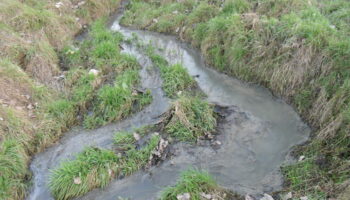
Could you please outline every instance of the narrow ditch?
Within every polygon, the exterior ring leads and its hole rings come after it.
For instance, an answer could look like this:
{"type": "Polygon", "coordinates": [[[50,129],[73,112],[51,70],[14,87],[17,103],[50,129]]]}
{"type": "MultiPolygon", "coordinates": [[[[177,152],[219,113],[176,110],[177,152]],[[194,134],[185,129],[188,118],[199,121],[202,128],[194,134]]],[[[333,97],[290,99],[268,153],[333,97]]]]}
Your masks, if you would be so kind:
{"type": "MultiPolygon", "coordinates": [[[[256,195],[281,189],[283,181],[278,168],[286,161],[290,148],[307,140],[310,130],[301,120],[293,109],[281,100],[277,99],[266,89],[253,85],[249,85],[208,68],[200,54],[185,44],[180,42],[173,37],[150,32],[130,29],[119,25],[119,21],[122,15],[118,15],[110,27],[114,31],[118,31],[128,38],[137,36],[142,43],[149,43],[157,48],[157,52],[161,55],[171,64],[181,63],[195,79],[199,87],[207,97],[207,101],[218,106],[216,110],[223,116],[218,125],[216,138],[212,140],[204,140],[195,145],[187,143],[176,143],[173,147],[173,156],[156,166],[151,167],[145,171],[140,171],[128,177],[113,180],[110,185],[103,189],[95,189],[79,199],[93,199],[114,200],[119,197],[128,198],[135,200],[156,199],[164,187],[174,184],[181,171],[194,167],[208,171],[223,187],[241,194],[251,194],[256,195]]],[[[34,175],[33,186],[29,199],[52,199],[48,186],[48,181],[50,170],[55,169],[64,160],[73,159],[75,154],[81,152],[86,146],[93,146],[110,149],[113,147],[113,135],[119,131],[131,131],[135,128],[159,123],[162,119],[162,115],[170,109],[170,101],[162,90],[162,81],[160,77],[159,70],[144,53],[136,45],[128,44],[123,44],[123,51],[136,57],[142,68],[140,72],[142,88],[150,89],[153,99],[152,103],[140,112],[122,121],[93,130],[85,130],[79,127],[75,128],[64,136],[58,144],[35,156],[31,166],[34,175]]]]}

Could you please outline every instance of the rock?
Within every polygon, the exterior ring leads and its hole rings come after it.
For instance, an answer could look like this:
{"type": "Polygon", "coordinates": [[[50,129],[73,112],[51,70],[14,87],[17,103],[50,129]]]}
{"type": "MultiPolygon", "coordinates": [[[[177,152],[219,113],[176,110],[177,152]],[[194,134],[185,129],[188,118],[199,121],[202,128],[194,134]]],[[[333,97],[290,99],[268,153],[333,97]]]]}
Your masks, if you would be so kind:
{"type": "Polygon", "coordinates": [[[79,177],[75,177],[73,182],[75,183],[73,184],[78,184],[78,185],[82,183],[81,178],[79,177]]]}
{"type": "Polygon", "coordinates": [[[99,70],[93,69],[92,68],[89,72],[89,74],[94,74],[92,75],[97,76],[99,74],[99,70]]]}
{"type": "Polygon", "coordinates": [[[85,4],[87,2],[84,1],[82,1],[77,4],[79,7],[85,4]]]}
{"type": "Polygon", "coordinates": [[[248,195],[246,195],[245,198],[245,200],[255,200],[252,196],[248,195]]]}
{"type": "Polygon", "coordinates": [[[212,195],[210,194],[200,193],[201,197],[203,197],[205,199],[211,200],[212,199],[212,195]]]}
{"type": "Polygon", "coordinates": [[[32,104],[29,104],[27,107],[27,109],[32,110],[34,108],[32,104]]]}
{"type": "Polygon", "coordinates": [[[292,192],[290,192],[286,194],[283,198],[283,200],[287,200],[292,199],[293,195],[292,197],[292,192]]]}
{"type": "Polygon", "coordinates": [[[300,156],[298,160],[299,162],[304,160],[305,158],[305,156],[301,155],[303,156],[300,156]]]}
{"type": "Polygon", "coordinates": [[[265,193],[264,196],[259,200],[274,200],[273,197],[268,194],[265,193]]]}
{"type": "Polygon", "coordinates": [[[3,121],[4,120],[1,116],[0,119],[0,121],[3,121]]]}
{"type": "Polygon", "coordinates": [[[181,194],[177,195],[177,200],[190,200],[190,196],[191,197],[189,193],[183,193],[185,194],[181,194]]]}
{"type": "Polygon", "coordinates": [[[177,15],[178,13],[178,11],[176,10],[172,12],[173,14],[177,15]]]}
{"type": "Polygon", "coordinates": [[[306,196],[302,196],[304,197],[300,197],[300,200],[308,200],[308,197],[306,196]]]}
{"type": "Polygon", "coordinates": [[[222,144],[220,141],[217,140],[213,142],[213,145],[217,145],[218,146],[222,144]]]}
{"type": "Polygon", "coordinates": [[[158,19],[154,19],[152,20],[154,23],[158,23],[158,19]]]}
{"type": "Polygon", "coordinates": [[[136,141],[139,141],[141,137],[140,136],[139,134],[135,133],[133,133],[133,136],[136,141]]]}
{"type": "Polygon", "coordinates": [[[177,27],[175,31],[177,34],[179,32],[180,28],[181,27],[177,27]]]}
{"type": "Polygon", "coordinates": [[[59,8],[63,6],[63,3],[61,2],[57,2],[55,5],[56,8],[59,8]]]}

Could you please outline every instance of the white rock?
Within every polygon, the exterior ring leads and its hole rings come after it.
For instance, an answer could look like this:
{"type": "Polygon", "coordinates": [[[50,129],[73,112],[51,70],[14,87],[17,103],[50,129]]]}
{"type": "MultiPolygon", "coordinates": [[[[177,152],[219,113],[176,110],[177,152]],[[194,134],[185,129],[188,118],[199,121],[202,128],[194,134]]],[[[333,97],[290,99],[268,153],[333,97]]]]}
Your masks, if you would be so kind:
{"type": "Polygon", "coordinates": [[[99,71],[95,69],[91,69],[89,72],[89,74],[94,74],[92,75],[97,76],[99,73],[99,71]]]}
{"type": "Polygon", "coordinates": [[[212,195],[211,194],[201,193],[200,194],[204,199],[208,199],[208,200],[212,199],[212,195]]]}
{"type": "Polygon", "coordinates": [[[139,141],[140,139],[140,135],[136,133],[133,133],[133,136],[136,141],[139,141]]]}
{"type": "Polygon", "coordinates": [[[190,200],[190,194],[188,193],[183,193],[185,194],[181,194],[177,195],[177,200],[190,200]]]}
{"type": "Polygon", "coordinates": [[[301,155],[303,156],[300,156],[298,160],[299,162],[304,160],[305,158],[305,156],[301,155]]]}
{"type": "Polygon", "coordinates": [[[254,198],[249,195],[246,195],[245,198],[245,200],[254,200],[254,198]]]}
{"type": "Polygon", "coordinates": [[[73,180],[74,184],[78,184],[78,185],[82,183],[81,178],[80,177],[76,177],[75,179],[74,177],[74,182],[73,180]]]}
{"type": "Polygon", "coordinates": [[[156,19],[151,20],[155,23],[158,23],[158,20],[156,19]]]}
{"type": "Polygon", "coordinates": [[[308,200],[308,197],[306,196],[302,196],[304,197],[300,197],[300,200],[308,200]]]}
{"type": "Polygon", "coordinates": [[[268,194],[267,195],[265,192],[264,197],[263,197],[259,200],[274,200],[273,197],[268,194]]]}
{"type": "Polygon", "coordinates": [[[292,197],[292,192],[287,193],[284,197],[283,200],[287,200],[292,199],[293,195],[292,197]]]}
{"type": "Polygon", "coordinates": [[[62,2],[57,2],[55,5],[56,8],[59,8],[64,5],[63,4],[62,2]]]}
{"type": "Polygon", "coordinates": [[[0,121],[3,121],[4,120],[1,116],[0,119],[0,121]]]}
{"type": "Polygon", "coordinates": [[[176,10],[171,13],[175,14],[178,14],[178,11],[176,10]]]}
{"type": "Polygon", "coordinates": [[[217,145],[221,145],[222,143],[221,142],[217,140],[218,141],[216,141],[212,144],[217,145]]]}
{"type": "Polygon", "coordinates": [[[29,104],[27,107],[27,109],[32,110],[34,108],[32,104],[29,104]]]}

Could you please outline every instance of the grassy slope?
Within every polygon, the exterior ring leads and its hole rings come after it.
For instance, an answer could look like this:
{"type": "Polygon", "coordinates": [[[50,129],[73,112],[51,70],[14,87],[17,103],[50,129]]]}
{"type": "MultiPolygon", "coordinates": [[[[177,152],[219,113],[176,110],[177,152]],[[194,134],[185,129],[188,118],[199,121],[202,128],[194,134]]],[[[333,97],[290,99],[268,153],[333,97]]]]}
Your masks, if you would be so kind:
{"type": "MultiPolygon", "coordinates": [[[[119,6],[119,0],[86,0],[85,4],[78,6],[79,1],[65,0],[59,9],[54,5],[58,2],[51,0],[29,0],[24,2],[16,0],[0,0],[0,7],[0,199],[23,199],[26,194],[30,174],[27,168],[28,162],[32,154],[40,151],[57,140],[64,131],[76,121],[76,110],[78,106],[72,104],[70,99],[59,99],[63,96],[70,95],[72,88],[78,88],[78,83],[62,93],[65,89],[61,87],[63,85],[53,77],[60,74],[58,53],[84,25],[91,22],[99,17],[108,15],[119,6]]],[[[86,71],[81,70],[81,75],[85,76],[86,82],[91,81],[86,71]]]]}
{"type": "Polygon", "coordinates": [[[297,110],[314,129],[314,136],[310,143],[300,148],[299,153],[306,156],[306,160],[295,165],[284,168],[289,187],[299,195],[308,195],[320,200],[326,196],[336,196],[348,186],[345,181],[349,177],[350,113],[349,105],[350,95],[349,91],[350,87],[350,41],[349,37],[350,29],[350,3],[345,0],[328,1],[324,0],[294,0],[290,1],[284,0],[279,1],[267,0],[227,0],[223,3],[214,1],[202,1],[198,2],[189,0],[178,3],[174,1],[152,1],[144,2],[134,0],[131,4],[122,21],[124,24],[165,33],[176,34],[182,39],[192,43],[192,45],[200,49],[210,64],[219,70],[248,81],[262,84],[294,105],[297,110]]]}

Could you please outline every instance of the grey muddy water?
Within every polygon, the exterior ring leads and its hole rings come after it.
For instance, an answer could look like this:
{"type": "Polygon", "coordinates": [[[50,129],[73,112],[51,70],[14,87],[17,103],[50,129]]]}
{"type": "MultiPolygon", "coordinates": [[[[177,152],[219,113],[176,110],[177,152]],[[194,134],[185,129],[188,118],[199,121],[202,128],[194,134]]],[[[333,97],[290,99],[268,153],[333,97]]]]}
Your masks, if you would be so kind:
{"type": "MultiPolygon", "coordinates": [[[[128,198],[134,200],[146,200],[157,199],[161,190],[165,187],[174,184],[181,171],[190,168],[197,168],[206,170],[214,177],[221,186],[242,194],[258,194],[275,191],[281,188],[282,180],[279,168],[286,160],[288,153],[292,147],[307,140],[310,130],[301,120],[293,108],[275,97],[267,90],[258,86],[244,83],[207,67],[201,55],[195,50],[173,37],[146,31],[135,30],[118,25],[122,15],[118,15],[110,28],[114,31],[118,31],[126,37],[131,37],[134,33],[142,42],[154,45],[169,63],[181,63],[196,80],[200,88],[207,96],[207,100],[212,103],[223,106],[228,106],[231,111],[219,125],[217,138],[221,143],[218,148],[214,148],[209,144],[194,145],[179,143],[175,145],[175,155],[158,166],[154,166],[146,171],[140,171],[128,177],[112,181],[110,185],[103,189],[95,189],[79,199],[88,199],[115,200],[119,197],[128,198]]],[[[33,173],[33,186],[28,198],[32,200],[44,200],[53,199],[47,187],[50,170],[56,168],[63,160],[74,159],[75,154],[82,151],[86,146],[96,146],[104,148],[111,148],[113,135],[119,130],[127,130],[159,122],[161,115],[169,109],[170,100],[166,98],[161,88],[162,81],[159,76],[158,70],[136,45],[123,44],[124,52],[136,57],[143,69],[140,71],[142,87],[151,89],[153,99],[152,103],[142,111],[122,121],[93,130],[88,131],[78,127],[66,134],[58,144],[35,156],[31,166],[33,173]]]]}

